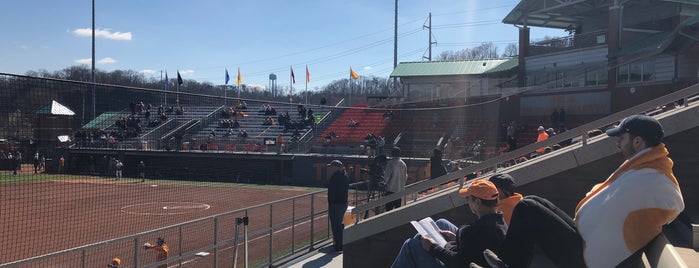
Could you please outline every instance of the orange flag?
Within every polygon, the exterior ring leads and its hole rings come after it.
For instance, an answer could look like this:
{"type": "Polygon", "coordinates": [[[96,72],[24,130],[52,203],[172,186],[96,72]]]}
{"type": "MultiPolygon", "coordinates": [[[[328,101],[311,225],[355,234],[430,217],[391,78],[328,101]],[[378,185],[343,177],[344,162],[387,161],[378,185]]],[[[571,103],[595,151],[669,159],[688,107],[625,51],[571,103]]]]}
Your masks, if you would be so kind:
{"type": "Polygon", "coordinates": [[[350,76],[352,79],[356,79],[355,80],[359,78],[359,76],[350,66],[350,76]]]}

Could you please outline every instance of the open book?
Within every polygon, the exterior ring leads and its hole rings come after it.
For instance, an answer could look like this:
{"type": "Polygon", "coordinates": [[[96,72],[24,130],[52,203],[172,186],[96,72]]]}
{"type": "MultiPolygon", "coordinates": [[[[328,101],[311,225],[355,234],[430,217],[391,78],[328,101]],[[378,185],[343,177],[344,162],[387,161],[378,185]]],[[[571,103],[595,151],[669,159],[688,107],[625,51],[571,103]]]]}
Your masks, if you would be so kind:
{"type": "Polygon", "coordinates": [[[411,223],[420,235],[428,237],[435,241],[438,246],[443,247],[447,242],[441,234],[439,229],[434,220],[430,217],[427,217],[419,221],[411,221],[411,223]]]}

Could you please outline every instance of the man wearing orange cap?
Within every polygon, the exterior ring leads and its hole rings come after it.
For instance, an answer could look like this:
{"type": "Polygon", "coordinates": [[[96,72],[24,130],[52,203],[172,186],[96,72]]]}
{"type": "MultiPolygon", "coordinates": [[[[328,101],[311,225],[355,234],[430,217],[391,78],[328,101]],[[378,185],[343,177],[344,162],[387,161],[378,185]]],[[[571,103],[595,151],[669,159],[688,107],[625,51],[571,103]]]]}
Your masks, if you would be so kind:
{"type": "Polygon", "coordinates": [[[642,267],[641,256],[643,247],[661,233],[663,225],[672,222],[685,207],[679,185],[672,171],[673,162],[668,156],[669,152],[661,141],[664,135],[662,127],[656,119],[643,115],[634,115],[626,118],[616,127],[605,131],[608,136],[618,138],[617,145],[626,160],[605,181],[594,186],[579,203],[575,210],[574,220],[546,199],[535,196],[527,196],[516,205],[506,237],[497,256],[493,256],[492,252],[487,253],[490,267],[529,267],[532,257],[532,249],[539,247],[550,260],[559,267],[642,267]]]}
{"type": "Polygon", "coordinates": [[[482,253],[486,249],[493,250],[499,248],[501,243],[504,239],[507,227],[503,219],[502,214],[497,212],[496,208],[498,201],[499,192],[492,182],[484,180],[476,180],[468,187],[460,190],[459,194],[467,200],[470,211],[479,218],[470,225],[464,225],[458,228],[447,220],[441,219],[435,222],[442,232],[440,232],[447,242],[443,247],[439,246],[430,238],[418,235],[405,241],[392,267],[468,267],[471,262],[481,265],[487,265],[482,253]]]}

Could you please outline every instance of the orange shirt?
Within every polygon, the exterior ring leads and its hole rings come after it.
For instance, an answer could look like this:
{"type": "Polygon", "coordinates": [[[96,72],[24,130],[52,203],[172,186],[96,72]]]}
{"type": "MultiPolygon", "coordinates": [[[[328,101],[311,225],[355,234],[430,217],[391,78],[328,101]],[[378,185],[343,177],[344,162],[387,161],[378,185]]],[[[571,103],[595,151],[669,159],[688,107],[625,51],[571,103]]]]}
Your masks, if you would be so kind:
{"type": "MultiPolygon", "coordinates": [[[[544,140],[548,139],[549,135],[544,131],[542,131],[538,134],[537,141],[538,142],[540,142],[544,140]]],[[[539,153],[543,153],[545,152],[545,148],[540,148],[536,150],[539,153]]]]}

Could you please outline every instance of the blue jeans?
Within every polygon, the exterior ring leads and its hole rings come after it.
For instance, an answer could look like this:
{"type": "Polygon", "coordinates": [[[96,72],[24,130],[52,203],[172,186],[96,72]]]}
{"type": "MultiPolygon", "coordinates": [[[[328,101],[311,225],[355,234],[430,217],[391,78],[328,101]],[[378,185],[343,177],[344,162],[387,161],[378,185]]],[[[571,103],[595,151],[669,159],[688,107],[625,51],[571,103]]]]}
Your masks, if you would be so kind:
{"type": "Polygon", "coordinates": [[[331,228],[333,234],[334,248],[337,252],[343,249],[343,234],[344,226],[343,221],[344,215],[347,209],[348,205],[347,203],[329,203],[329,217],[331,228]]]}
{"type": "MultiPolygon", "coordinates": [[[[445,265],[438,259],[431,256],[429,252],[423,249],[421,243],[421,236],[417,233],[415,236],[406,240],[403,244],[398,254],[391,267],[399,268],[410,267],[420,268],[425,267],[445,267],[445,265]]],[[[450,231],[456,234],[459,228],[447,220],[443,219],[438,219],[436,223],[440,230],[450,231]]]]}

